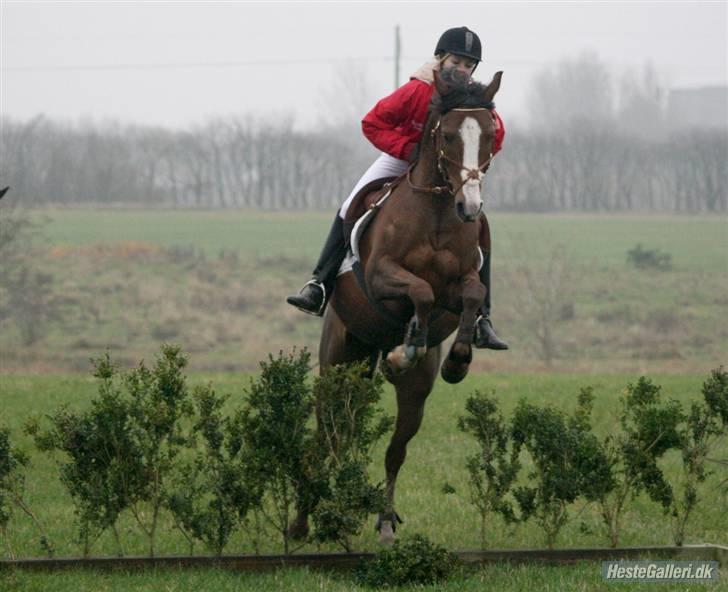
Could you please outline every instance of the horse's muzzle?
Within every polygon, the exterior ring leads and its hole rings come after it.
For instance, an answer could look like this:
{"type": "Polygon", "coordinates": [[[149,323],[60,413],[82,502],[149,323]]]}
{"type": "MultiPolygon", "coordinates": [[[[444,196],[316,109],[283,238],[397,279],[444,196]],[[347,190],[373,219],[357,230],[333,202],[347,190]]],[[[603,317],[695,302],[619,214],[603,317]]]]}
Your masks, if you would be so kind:
{"type": "Polygon", "coordinates": [[[483,202],[481,201],[477,210],[474,214],[467,214],[464,202],[458,202],[456,205],[456,212],[458,217],[461,221],[465,223],[470,222],[474,222],[477,218],[481,212],[483,207],[483,202]]]}

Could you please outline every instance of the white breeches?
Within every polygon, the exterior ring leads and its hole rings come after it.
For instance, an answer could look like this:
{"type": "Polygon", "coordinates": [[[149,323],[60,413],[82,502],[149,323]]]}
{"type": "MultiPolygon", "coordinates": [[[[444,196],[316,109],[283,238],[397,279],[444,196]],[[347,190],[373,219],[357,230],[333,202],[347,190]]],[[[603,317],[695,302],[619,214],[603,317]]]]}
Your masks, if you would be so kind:
{"type": "Polygon", "coordinates": [[[345,218],[348,207],[358,192],[367,184],[377,179],[395,176],[397,177],[405,173],[409,164],[408,161],[395,158],[383,152],[362,176],[340,208],[339,215],[342,219],[345,218]]]}

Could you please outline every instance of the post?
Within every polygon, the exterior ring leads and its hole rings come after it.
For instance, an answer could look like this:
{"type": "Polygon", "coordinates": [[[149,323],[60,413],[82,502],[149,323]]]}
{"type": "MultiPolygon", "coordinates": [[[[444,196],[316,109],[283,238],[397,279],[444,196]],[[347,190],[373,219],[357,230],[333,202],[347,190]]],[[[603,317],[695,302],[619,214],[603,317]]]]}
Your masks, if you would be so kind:
{"type": "Polygon", "coordinates": [[[401,45],[400,26],[396,24],[395,31],[395,42],[394,55],[395,77],[395,89],[399,88],[400,84],[400,71],[401,49],[401,45]]]}

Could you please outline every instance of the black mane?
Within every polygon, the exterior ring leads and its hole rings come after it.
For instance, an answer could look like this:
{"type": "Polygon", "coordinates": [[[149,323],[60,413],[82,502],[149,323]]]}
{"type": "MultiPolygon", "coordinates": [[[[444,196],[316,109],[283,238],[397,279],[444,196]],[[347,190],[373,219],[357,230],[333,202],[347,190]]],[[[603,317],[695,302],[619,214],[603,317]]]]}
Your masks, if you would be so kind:
{"type": "Polygon", "coordinates": [[[448,92],[442,95],[434,93],[431,107],[433,111],[439,111],[442,115],[455,108],[483,108],[492,109],[496,106],[485,98],[487,86],[474,81],[457,70],[448,69],[440,72],[440,79],[448,88],[448,92]]]}

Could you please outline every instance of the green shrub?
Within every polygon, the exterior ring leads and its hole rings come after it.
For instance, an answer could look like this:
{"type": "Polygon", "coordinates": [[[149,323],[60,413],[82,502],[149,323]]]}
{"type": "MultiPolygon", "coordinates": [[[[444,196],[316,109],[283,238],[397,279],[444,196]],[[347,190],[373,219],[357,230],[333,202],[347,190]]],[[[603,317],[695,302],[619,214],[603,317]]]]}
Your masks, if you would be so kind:
{"type": "Polygon", "coordinates": [[[466,465],[469,475],[469,483],[471,500],[481,516],[481,547],[486,548],[486,525],[488,515],[493,512],[500,513],[509,523],[516,520],[512,505],[506,498],[520,470],[520,464],[518,459],[520,448],[512,444],[508,427],[498,409],[498,403],[495,396],[476,391],[466,402],[466,415],[459,418],[458,423],[459,429],[475,438],[479,447],[479,452],[467,458],[466,465]]]}
{"type": "Polygon", "coordinates": [[[310,355],[306,349],[286,355],[281,351],[276,359],[270,356],[268,362],[261,362],[262,371],[259,378],[252,381],[244,408],[237,412],[233,420],[234,429],[242,440],[238,444],[243,448],[244,470],[257,483],[262,483],[260,510],[264,517],[282,536],[286,555],[290,552],[290,528],[295,504],[300,496],[310,499],[317,497],[310,489],[316,485],[309,472],[312,464],[307,457],[317,455],[312,446],[311,428],[307,425],[314,406],[312,390],[306,379],[309,371],[310,355]]]}
{"type": "Polygon", "coordinates": [[[711,376],[704,382],[702,389],[703,401],[699,403],[693,402],[681,432],[682,476],[671,490],[673,492],[671,509],[673,520],[673,536],[676,545],[683,545],[686,527],[690,515],[699,502],[699,486],[711,472],[706,465],[710,454],[721,440],[728,436],[728,374],[721,367],[711,372],[711,376]]]}
{"type": "Polygon", "coordinates": [[[198,449],[196,439],[190,439],[190,445],[195,452],[192,460],[181,464],[176,468],[166,500],[166,505],[172,513],[177,527],[187,539],[190,545],[190,555],[193,551],[193,538],[202,541],[208,548],[221,555],[231,535],[244,520],[250,508],[258,502],[260,485],[246,472],[240,442],[243,436],[236,430],[240,427],[221,415],[227,397],[217,395],[210,384],[195,389],[194,396],[197,412],[192,432],[202,437],[202,447],[198,449]]]}
{"type": "Polygon", "coordinates": [[[53,557],[53,547],[43,526],[25,499],[25,472],[29,464],[29,458],[24,452],[11,446],[9,429],[0,426],[0,534],[5,542],[11,557],[15,556],[7,528],[12,516],[13,508],[18,508],[29,517],[40,534],[40,545],[49,557],[53,557]]]}
{"type": "Polygon", "coordinates": [[[627,499],[644,490],[652,500],[668,509],[672,501],[672,492],[657,461],[669,450],[680,446],[679,424],[683,418],[682,408],[677,401],[662,402],[660,395],[660,388],[645,377],[640,377],[637,383],[628,385],[624,396],[620,398],[619,426],[601,442],[611,477],[611,486],[597,490],[592,498],[599,503],[602,519],[612,547],[618,546],[621,527],[621,518],[627,499]]]}
{"type": "Polygon", "coordinates": [[[394,419],[375,405],[380,401],[384,379],[381,374],[368,377],[368,362],[356,364],[332,366],[320,375],[314,383],[314,392],[317,404],[318,427],[314,449],[320,453],[320,458],[311,469],[318,469],[317,478],[320,484],[320,498],[316,500],[312,516],[314,527],[313,539],[319,542],[334,541],[347,551],[351,551],[351,538],[359,534],[368,515],[384,511],[387,502],[383,484],[374,485],[369,482],[368,471],[373,445],[393,427],[394,419]]]}
{"type": "Polygon", "coordinates": [[[662,271],[667,271],[672,269],[672,258],[670,254],[661,252],[659,249],[644,249],[641,243],[627,252],[627,262],[635,267],[639,269],[646,270],[652,269],[662,271]]]}
{"type": "Polygon", "coordinates": [[[151,371],[142,363],[122,377],[108,354],[94,361],[94,375],[98,380],[98,396],[91,401],[91,409],[82,413],[75,413],[63,407],[47,417],[52,427],[43,433],[37,420],[28,421],[26,428],[40,450],[64,452],[67,460],[61,463],[61,479],[72,497],[79,521],[79,539],[86,557],[92,545],[105,530],[112,528],[120,553],[124,553],[115,526],[121,512],[128,509],[149,540],[149,552],[153,557],[160,511],[166,498],[167,483],[177,456],[186,441],[180,422],[192,412],[187,391],[186,380],[181,370],[188,364],[179,347],[165,344],[151,371]]]}
{"type": "Polygon", "coordinates": [[[540,408],[523,399],[519,401],[512,421],[512,435],[516,448],[524,447],[532,458],[534,467],[528,476],[530,486],[522,486],[515,489],[514,493],[524,520],[534,516],[545,533],[548,547],[553,548],[559,531],[568,520],[568,506],[582,495],[588,499],[594,499],[598,492],[611,488],[611,478],[604,453],[591,429],[589,420],[592,408],[593,395],[590,389],[581,389],[576,413],[571,418],[562,411],[551,406],[540,408]]]}
{"type": "Polygon", "coordinates": [[[377,553],[373,559],[365,560],[361,563],[355,572],[355,578],[359,584],[375,588],[411,585],[429,585],[444,581],[451,576],[459,564],[458,557],[444,548],[431,542],[425,537],[421,535],[414,535],[410,540],[398,540],[390,547],[377,553]]]}
{"type": "Polygon", "coordinates": [[[134,492],[140,488],[145,480],[140,459],[140,452],[134,440],[130,416],[129,401],[125,399],[116,379],[118,370],[107,355],[95,361],[94,375],[98,380],[98,396],[91,401],[91,409],[82,413],[75,413],[64,406],[45,416],[51,426],[42,432],[40,422],[34,418],[26,423],[25,429],[34,439],[39,450],[50,452],[59,451],[65,453],[65,460],[59,462],[61,481],[71,496],[79,523],[78,538],[84,556],[88,556],[94,543],[107,529],[112,528],[119,543],[115,526],[121,512],[131,505],[134,492]]]}

